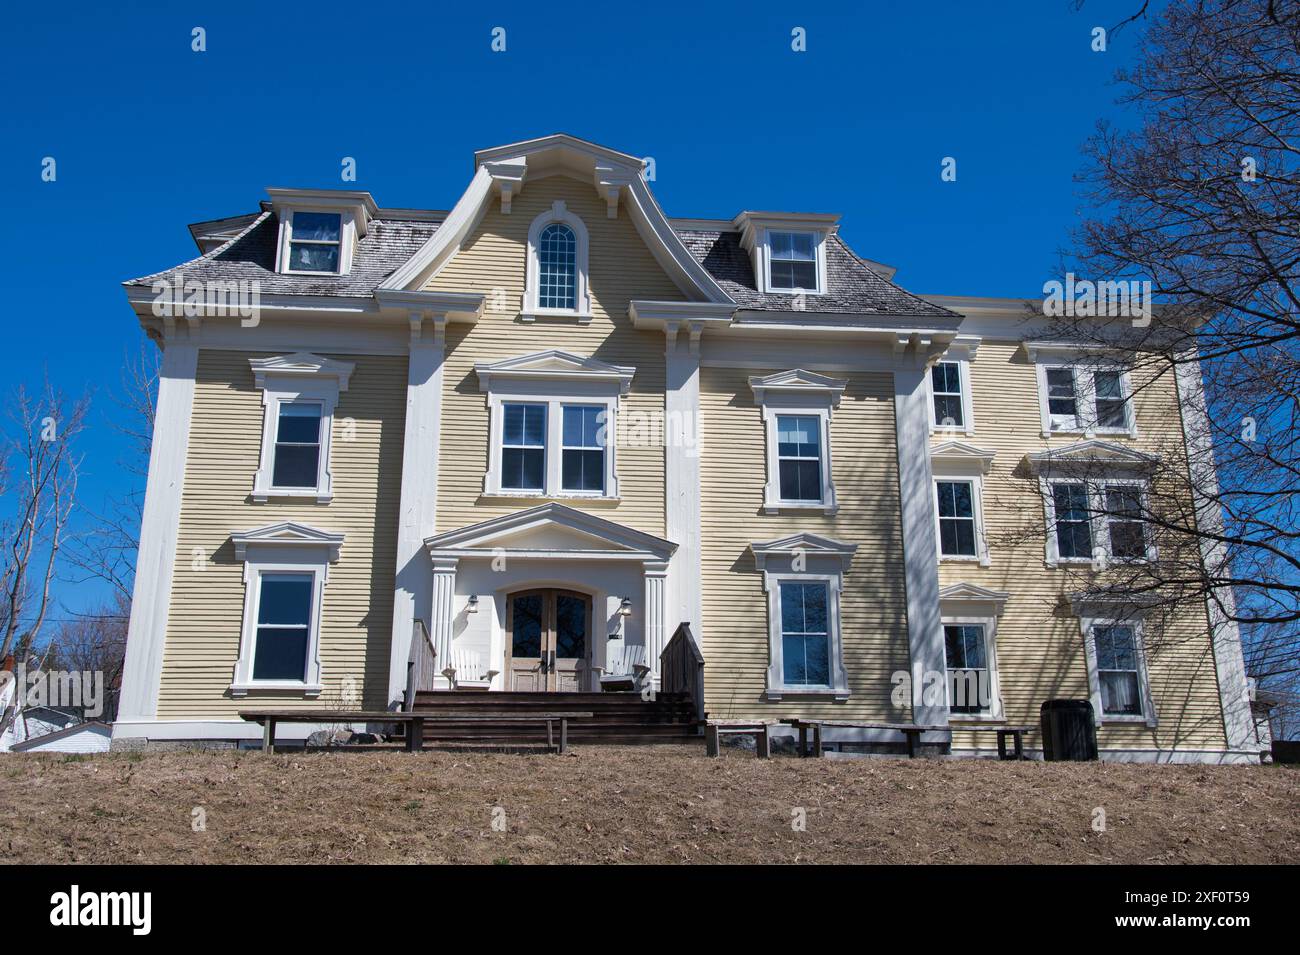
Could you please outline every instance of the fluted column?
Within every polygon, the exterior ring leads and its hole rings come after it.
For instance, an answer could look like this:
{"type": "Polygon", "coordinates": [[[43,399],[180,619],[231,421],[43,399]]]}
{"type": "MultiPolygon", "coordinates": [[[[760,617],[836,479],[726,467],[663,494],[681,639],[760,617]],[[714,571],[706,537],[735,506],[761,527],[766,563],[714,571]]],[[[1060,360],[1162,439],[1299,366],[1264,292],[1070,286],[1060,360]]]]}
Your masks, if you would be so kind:
{"type": "Polygon", "coordinates": [[[442,670],[450,665],[450,653],[453,634],[455,581],[458,560],[454,558],[435,558],[432,562],[432,587],[430,613],[430,635],[436,655],[435,662],[436,677],[435,686],[439,688],[449,688],[450,684],[442,674],[442,670]]]}
{"type": "Polygon", "coordinates": [[[645,588],[644,637],[652,681],[655,687],[659,687],[660,671],[660,657],[668,640],[667,625],[668,608],[667,591],[668,562],[646,561],[644,565],[645,588]]]}

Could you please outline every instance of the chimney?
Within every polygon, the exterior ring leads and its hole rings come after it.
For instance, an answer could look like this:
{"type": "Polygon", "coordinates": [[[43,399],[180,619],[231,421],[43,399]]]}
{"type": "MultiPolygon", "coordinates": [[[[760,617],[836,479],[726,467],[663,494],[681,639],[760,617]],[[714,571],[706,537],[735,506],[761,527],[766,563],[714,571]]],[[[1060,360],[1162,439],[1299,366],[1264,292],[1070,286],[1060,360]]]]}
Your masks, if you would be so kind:
{"type": "Polygon", "coordinates": [[[0,672],[15,672],[15,662],[13,654],[11,653],[4,658],[3,663],[0,667],[0,672]]]}

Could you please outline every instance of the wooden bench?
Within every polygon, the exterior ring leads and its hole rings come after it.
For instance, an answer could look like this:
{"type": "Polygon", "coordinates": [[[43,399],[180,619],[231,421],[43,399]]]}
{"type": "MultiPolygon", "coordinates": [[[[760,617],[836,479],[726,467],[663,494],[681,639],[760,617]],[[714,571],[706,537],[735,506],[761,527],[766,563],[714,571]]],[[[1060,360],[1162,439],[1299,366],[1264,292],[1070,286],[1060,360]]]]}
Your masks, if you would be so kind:
{"type": "Polygon", "coordinates": [[[952,727],[954,731],[996,733],[999,758],[1003,760],[1025,760],[1023,741],[1024,734],[1036,730],[1035,726],[977,725],[965,725],[957,724],[952,727]],[[1008,737],[1012,737],[1013,745],[1013,752],[1008,755],[1007,742],[1008,737]]]}
{"type": "Polygon", "coordinates": [[[792,726],[799,731],[799,752],[801,756],[809,756],[808,735],[810,730],[813,738],[811,755],[818,757],[823,756],[822,729],[826,727],[841,728],[886,730],[900,732],[906,737],[908,758],[915,758],[919,751],[921,734],[928,732],[947,732],[951,728],[946,725],[932,725],[835,721],[792,719],[782,719],[782,723],[792,726]]]}
{"type": "Polygon", "coordinates": [[[713,757],[720,757],[720,736],[725,735],[752,735],[756,738],[756,758],[770,758],[769,722],[710,720],[705,725],[706,755],[713,757]]]}
{"type": "Polygon", "coordinates": [[[406,725],[406,750],[413,753],[423,749],[425,725],[443,723],[485,723],[489,724],[546,723],[547,746],[562,754],[567,752],[568,720],[593,717],[593,712],[565,712],[519,713],[506,710],[478,712],[462,715],[407,711],[402,712],[291,709],[287,710],[242,710],[238,712],[242,719],[263,725],[263,751],[274,752],[275,725],[280,722],[345,723],[357,722],[401,724],[406,725]],[[555,722],[559,722],[559,738],[557,747],[553,730],[555,722]]]}

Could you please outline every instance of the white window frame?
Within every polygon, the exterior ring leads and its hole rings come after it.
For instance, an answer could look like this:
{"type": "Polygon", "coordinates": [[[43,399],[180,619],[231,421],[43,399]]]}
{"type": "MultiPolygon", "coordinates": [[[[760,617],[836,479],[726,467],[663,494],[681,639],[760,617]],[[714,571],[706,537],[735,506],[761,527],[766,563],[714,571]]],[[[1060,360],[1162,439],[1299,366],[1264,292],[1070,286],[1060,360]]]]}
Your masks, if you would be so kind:
{"type": "Polygon", "coordinates": [[[991,558],[987,542],[982,504],[983,480],[981,474],[935,474],[933,478],[932,494],[936,540],[936,549],[940,562],[973,562],[983,566],[991,566],[991,558]],[[946,554],[942,551],[941,528],[942,519],[939,514],[938,501],[938,484],[943,483],[964,483],[971,484],[973,519],[973,525],[976,553],[971,555],[946,554]]]}
{"type": "Polygon", "coordinates": [[[785,698],[821,698],[842,701],[849,699],[850,693],[843,657],[843,641],[840,608],[843,575],[851,562],[856,546],[808,534],[798,534],[778,541],[752,543],[750,547],[758,570],[763,573],[763,585],[767,595],[769,656],[765,700],[777,702],[785,698]],[[822,583],[827,587],[829,640],[830,686],[785,685],[781,620],[780,587],[781,582],[822,583]]]}
{"type": "Polygon", "coordinates": [[[927,399],[929,408],[930,428],[931,434],[956,434],[963,433],[969,436],[975,434],[975,427],[970,375],[972,364],[969,360],[955,357],[942,357],[935,364],[957,364],[960,378],[960,399],[962,407],[963,425],[948,426],[942,425],[937,419],[932,373],[933,367],[927,371],[925,378],[927,399]]]}
{"type": "Polygon", "coordinates": [[[1132,388],[1129,370],[1120,364],[1045,359],[1036,362],[1036,367],[1042,436],[1049,437],[1056,435],[1083,435],[1088,438],[1097,435],[1137,437],[1137,432],[1132,388]],[[1126,423],[1122,428],[1098,427],[1097,422],[1094,371],[1119,371],[1121,387],[1125,398],[1124,404],[1126,423]],[[1076,413],[1073,425],[1056,427],[1049,407],[1048,369],[1068,368],[1074,373],[1076,413]]]}
{"type": "MultiPolygon", "coordinates": [[[[496,432],[499,440],[495,449],[496,457],[496,471],[501,493],[528,495],[533,494],[540,496],[545,494],[550,463],[550,456],[548,448],[552,409],[549,402],[531,402],[520,399],[503,398],[500,404],[501,428],[496,432]],[[503,468],[504,452],[507,448],[505,437],[504,419],[506,408],[511,405],[534,405],[542,408],[544,412],[545,424],[541,449],[543,456],[543,488],[537,489],[506,487],[500,483],[503,468]]],[[[509,445],[509,449],[536,449],[536,445],[509,445]]]]}
{"type": "Polygon", "coordinates": [[[275,499],[313,499],[318,503],[328,503],[333,497],[331,464],[332,424],[340,393],[347,390],[354,364],[304,353],[265,359],[249,359],[256,387],[262,391],[264,417],[258,470],[254,476],[251,498],[256,504],[275,499]],[[280,404],[311,401],[321,405],[320,440],[317,481],[314,487],[279,488],[273,485],[275,453],[280,404]]]}
{"type": "Polygon", "coordinates": [[[609,410],[608,402],[599,404],[588,401],[569,401],[561,403],[560,412],[561,418],[558,451],[560,474],[560,492],[565,495],[574,496],[605,496],[605,487],[610,479],[612,471],[610,459],[611,447],[615,433],[614,429],[613,412],[609,410]],[[564,455],[567,450],[584,451],[600,450],[603,454],[604,470],[601,490],[597,492],[567,489],[563,487],[563,465],[564,455]],[[584,408],[586,407],[601,407],[604,420],[599,422],[600,428],[604,433],[604,445],[599,447],[582,445],[565,445],[563,436],[564,426],[563,418],[568,408],[584,408]]]}
{"type": "Polygon", "coordinates": [[[1159,724],[1151,694],[1145,648],[1144,623],[1141,619],[1133,617],[1124,618],[1102,615],[1100,616],[1080,616],[1081,633],[1084,641],[1086,662],[1091,700],[1096,724],[1137,724],[1154,728],[1159,724]],[[1138,670],[1139,692],[1143,709],[1141,715],[1103,714],[1098,656],[1093,631],[1098,626],[1125,626],[1133,629],[1135,654],[1138,670]]]}
{"type": "Polygon", "coordinates": [[[319,696],[323,689],[320,653],[321,622],[324,592],[329,564],[338,560],[344,536],[287,522],[247,532],[231,534],[237,560],[244,563],[243,579],[245,591],[239,650],[229,691],[234,698],[246,696],[251,692],[263,691],[300,694],[306,697],[319,696]],[[309,622],[307,657],[302,680],[257,680],[253,678],[262,576],[274,573],[311,574],[313,578],[312,601],[309,622]]]}
{"type": "Polygon", "coordinates": [[[576,318],[579,324],[589,324],[593,318],[589,288],[589,235],[583,220],[568,209],[563,200],[555,200],[551,207],[534,218],[528,231],[524,302],[520,317],[524,321],[534,321],[539,318],[576,318]],[[576,266],[575,309],[541,308],[538,302],[540,281],[539,246],[541,232],[548,226],[556,223],[564,224],[573,231],[576,242],[575,262],[576,266]]]}
{"type": "Polygon", "coordinates": [[[1128,564],[1149,562],[1157,558],[1156,546],[1151,534],[1149,522],[1142,520],[1146,552],[1142,558],[1116,557],[1112,552],[1109,532],[1111,519],[1106,512],[1105,491],[1112,487],[1131,487],[1139,492],[1142,514],[1148,513],[1149,480],[1125,477],[1072,476],[1062,473],[1050,477],[1040,476],[1040,487],[1044,510],[1046,534],[1045,558],[1047,566],[1092,564],[1101,568],[1113,564],[1128,564]],[[1056,530],[1056,513],[1052,487],[1057,484],[1084,485],[1088,499],[1090,536],[1092,553],[1090,557],[1064,557],[1060,556],[1056,530]]]}
{"type": "Polygon", "coordinates": [[[827,290],[826,244],[826,233],[819,230],[803,229],[795,227],[766,227],[763,231],[760,277],[763,285],[763,291],[770,294],[809,295],[825,295],[827,290]],[[771,234],[778,233],[809,235],[813,240],[817,288],[774,288],[771,279],[771,234]]]}
{"type": "Polygon", "coordinates": [[[514,498],[557,499],[574,498],[600,500],[619,500],[616,454],[617,417],[619,402],[617,396],[582,396],[578,394],[559,395],[507,393],[494,391],[488,396],[490,443],[488,471],[484,479],[484,495],[514,498]],[[505,404],[539,404],[546,407],[546,426],[544,488],[539,491],[503,487],[501,482],[504,427],[504,408],[505,404]],[[606,434],[604,488],[601,492],[564,490],[562,484],[563,438],[563,407],[579,405],[600,407],[606,417],[603,424],[606,434]]]}
{"type": "Polygon", "coordinates": [[[287,275],[324,276],[342,275],[350,272],[357,235],[354,214],[346,209],[304,205],[284,209],[280,214],[276,272],[287,275]],[[339,267],[337,271],[301,270],[290,268],[291,258],[290,250],[293,240],[293,218],[299,212],[316,213],[340,216],[339,267]]]}
{"type": "Polygon", "coordinates": [[[766,469],[763,508],[765,513],[813,511],[833,516],[839,509],[832,471],[833,457],[830,436],[830,423],[833,411],[838,405],[847,382],[795,369],[770,376],[750,378],[750,384],[759,405],[765,433],[766,469]],[[779,437],[778,418],[783,415],[819,418],[821,466],[821,496],[819,501],[786,501],[780,496],[779,437]]]}
{"type": "Polygon", "coordinates": [[[987,713],[952,712],[951,690],[952,686],[951,674],[948,669],[946,650],[946,632],[944,636],[945,688],[946,698],[950,711],[949,722],[1000,722],[1004,720],[997,655],[996,640],[998,618],[997,614],[957,613],[944,613],[941,617],[941,626],[980,626],[983,631],[989,681],[990,705],[987,713]]]}

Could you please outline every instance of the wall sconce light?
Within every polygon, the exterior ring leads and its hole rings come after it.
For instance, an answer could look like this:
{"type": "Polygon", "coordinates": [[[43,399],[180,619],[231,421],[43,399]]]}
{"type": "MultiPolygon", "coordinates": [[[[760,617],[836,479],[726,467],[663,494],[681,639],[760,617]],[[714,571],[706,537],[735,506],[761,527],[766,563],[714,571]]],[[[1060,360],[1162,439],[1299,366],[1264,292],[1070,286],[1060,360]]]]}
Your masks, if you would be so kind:
{"type": "Polygon", "coordinates": [[[474,594],[469,597],[466,609],[467,613],[477,613],[479,608],[479,598],[477,594],[474,594]]]}
{"type": "Polygon", "coordinates": [[[632,603],[630,598],[624,597],[621,602],[618,611],[619,615],[626,617],[630,616],[632,612],[632,603]]]}

